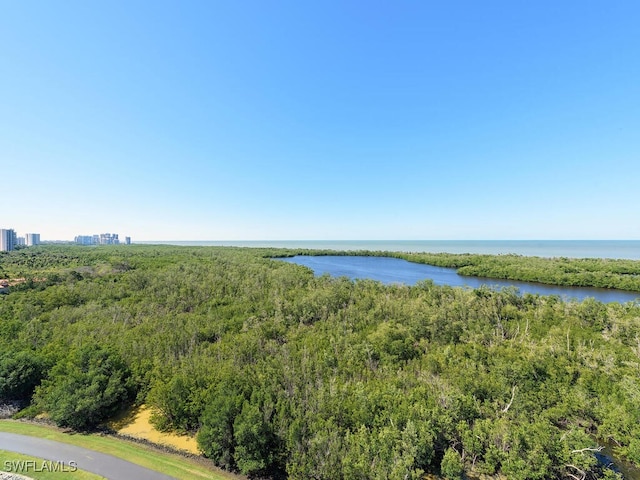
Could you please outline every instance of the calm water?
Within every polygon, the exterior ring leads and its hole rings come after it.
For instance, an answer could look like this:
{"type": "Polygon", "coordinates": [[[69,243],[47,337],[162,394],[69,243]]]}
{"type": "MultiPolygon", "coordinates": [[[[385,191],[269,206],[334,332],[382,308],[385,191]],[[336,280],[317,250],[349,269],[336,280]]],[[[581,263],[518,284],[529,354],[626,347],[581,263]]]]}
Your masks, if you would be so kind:
{"type": "Polygon", "coordinates": [[[527,256],[585,258],[605,258],[640,259],[640,240],[522,240],[518,241],[508,240],[475,241],[451,240],[438,240],[412,241],[406,240],[386,241],[317,241],[307,240],[305,241],[178,241],[138,242],[144,243],[198,246],[232,246],[264,248],[324,249],[340,251],[357,250],[413,252],[454,253],[505,254],[510,253],[527,256]]]}
{"type": "Polygon", "coordinates": [[[283,258],[279,260],[306,266],[312,269],[316,275],[346,276],[352,279],[373,279],[387,284],[398,283],[413,285],[419,281],[428,279],[433,281],[436,285],[477,288],[484,284],[497,288],[516,286],[521,293],[528,293],[546,295],[553,295],[580,300],[591,297],[603,302],[619,302],[623,303],[640,299],[640,293],[592,288],[551,286],[534,283],[491,279],[458,275],[455,269],[419,264],[400,259],[385,257],[346,256],[297,256],[289,258],[283,258]]]}

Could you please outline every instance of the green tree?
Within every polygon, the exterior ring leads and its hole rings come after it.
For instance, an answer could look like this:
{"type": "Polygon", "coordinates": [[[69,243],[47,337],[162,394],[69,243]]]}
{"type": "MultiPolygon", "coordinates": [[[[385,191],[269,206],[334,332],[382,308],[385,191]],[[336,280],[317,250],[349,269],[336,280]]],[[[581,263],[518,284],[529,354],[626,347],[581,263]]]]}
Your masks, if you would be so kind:
{"type": "Polygon", "coordinates": [[[276,445],[276,439],[264,414],[258,405],[245,401],[241,411],[234,421],[234,438],[236,445],[234,456],[235,462],[241,473],[248,475],[255,475],[264,474],[273,468],[276,461],[277,450],[276,445]]]}
{"type": "Polygon", "coordinates": [[[158,414],[152,417],[153,424],[160,430],[176,429],[182,431],[188,431],[197,429],[197,419],[194,420],[190,407],[191,407],[190,396],[194,392],[193,383],[190,379],[177,372],[174,376],[163,382],[159,381],[154,384],[147,397],[147,402],[158,410],[158,414]]]}
{"type": "Polygon", "coordinates": [[[36,386],[40,384],[44,374],[44,364],[42,360],[32,352],[26,351],[18,352],[6,352],[0,356],[0,399],[7,400],[30,400],[36,386]]]}
{"type": "Polygon", "coordinates": [[[441,462],[441,474],[448,480],[457,480],[463,478],[464,468],[462,460],[458,452],[451,448],[448,448],[445,453],[441,462]]]}
{"type": "Polygon", "coordinates": [[[48,379],[36,391],[39,405],[60,426],[81,430],[92,428],[111,416],[133,397],[133,389],[130,380],[129,370],[117,354],[96,345],[88,345],[72,352],[69,358],[63,360],[54,366],[48,379]]]}
{"type": "Polygon", "coordinates": [[[210,458],[218,465],[224,468],[231,469],[235,467],[235,448],[234,423],[243,406],[244,397],[232,389],[217,388],[216,392],[210,400],[202,416],[200,429],[197,436],[198,445],[205,455],[210,458]]]}

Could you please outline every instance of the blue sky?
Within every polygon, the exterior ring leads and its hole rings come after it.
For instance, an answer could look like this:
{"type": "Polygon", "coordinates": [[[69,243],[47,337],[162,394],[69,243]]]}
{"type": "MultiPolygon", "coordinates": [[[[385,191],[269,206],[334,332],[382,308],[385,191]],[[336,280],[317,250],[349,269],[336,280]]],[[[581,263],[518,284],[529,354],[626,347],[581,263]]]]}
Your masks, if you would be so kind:
{"type": "Polygon", "coordinates": [[[640,239],[640,2],[634,1],[275,1],[153,1],[65,2],[0,0],[0,180],[3,196],[0,227],[41,233],[43,239],[72,239],[75,235],[114,232],[140,240],[418,239],[640,239]]]}

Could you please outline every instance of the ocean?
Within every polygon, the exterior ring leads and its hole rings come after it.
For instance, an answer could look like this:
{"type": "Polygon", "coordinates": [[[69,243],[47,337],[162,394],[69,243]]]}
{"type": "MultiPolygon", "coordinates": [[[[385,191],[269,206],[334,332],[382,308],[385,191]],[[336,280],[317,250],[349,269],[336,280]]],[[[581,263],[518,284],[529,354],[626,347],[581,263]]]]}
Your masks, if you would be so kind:
{"type": "Polygon", "coordinates": [[[640,240],[311,240],[310,240],[275,240],[271,241],[159,241],[137,242],[148,244],[164,244],[190,246],[228,246],[262,248],[322,249],[341,251],[355,251],[359,250],[409,252],[456,253],[467,253],[499,255],[504,254],[514,254],[526,256],[579,258],[607,258],[640,260],[640,240]]]}

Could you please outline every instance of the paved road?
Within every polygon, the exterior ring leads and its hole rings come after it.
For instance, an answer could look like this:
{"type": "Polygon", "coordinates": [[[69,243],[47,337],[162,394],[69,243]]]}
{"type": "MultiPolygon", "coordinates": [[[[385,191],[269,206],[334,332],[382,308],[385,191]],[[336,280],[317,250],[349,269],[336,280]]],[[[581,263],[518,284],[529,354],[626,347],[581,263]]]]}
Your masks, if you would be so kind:
{"type": "MultiPolygon", "coordinates": [[[[16,452],[56,462],[63,462],[68,470],[71,461],[79,469],[92,472],[111,480],[175,480],[173,477],[148,469],[116,457],[72,445],[34,437],[10,433],[0,432],[0,449],[16,452]]],[[[14,472],[29,475],[29,471],[23,471],[14,472]]],[[[7,470],[4,465],[0,465],[2,469],[7,470]]],[[[37,463],[37,468],[41,468],[41,464],[37,463]]],[[[30,466],[32,473],[34,466],[30,466]]]]}

